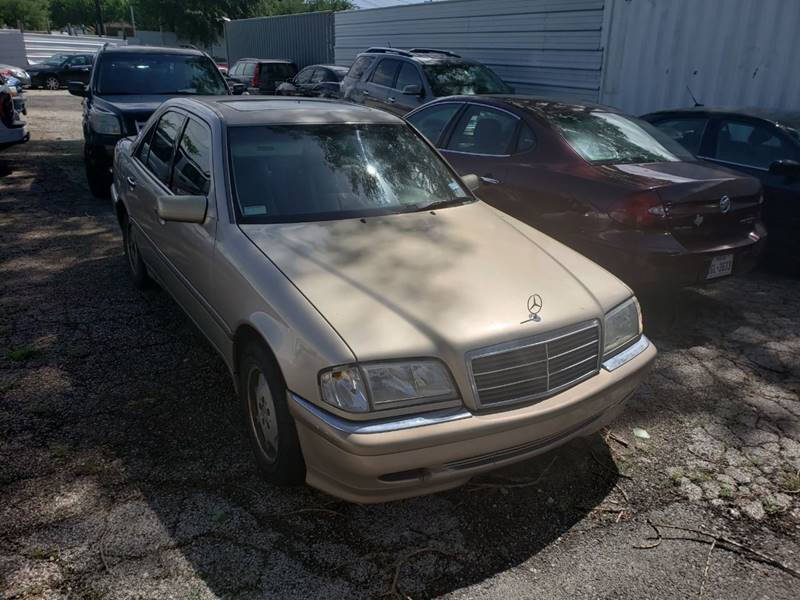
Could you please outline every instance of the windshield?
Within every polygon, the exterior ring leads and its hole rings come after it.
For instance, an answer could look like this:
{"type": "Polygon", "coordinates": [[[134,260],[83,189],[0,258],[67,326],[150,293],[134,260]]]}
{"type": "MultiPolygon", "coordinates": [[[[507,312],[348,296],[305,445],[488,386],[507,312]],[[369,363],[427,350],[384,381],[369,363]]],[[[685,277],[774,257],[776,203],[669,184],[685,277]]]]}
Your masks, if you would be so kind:
{"type": "Polygon", "coordinates": [[[457,63],[439,63],[437,64],[427,64],[423,67],[435,96],[465,95],[480,94],[499,94],[511,92],[511,88],[507,85],[491,70],[481,64],[457,63]]]}
{"type": "Polygon", "coordinates": [[[461,182],[416,133],[406,125],[337,125],[263,126],[234,127],[229,129],[229,142],[235,193],[240,221],[246,223],[293,222],[354,218],[429,209],[448,204],[474,201],[461,182]]]}
{"type": "Polygon", "coordinates": [[[99,64],[96,82],[97,93],[103,95],[177,95],[181,94],[204,95],[223,95],[228,93],[227,87],[215,64],[208,57],[193,55],[142,53],[109,53],[102,57],[99,64]]]}
{"type": "Polygon", "coordinates": [[[679,144],[650,124],[641,120],[599,110],[566,107],[560,110],[547,110],[547,119],[559,129],[571,147],[587,161],[594,164],[613,164],[659,162],[694,161],[694,156],[679,144]]]}
{"type": "Polygon", "coordinates": [[[69,59],[70,55],[66,54],[56,54],[44,60],[43,64],[49,65],[53,65],[57,66],[62,64],[64,62],[69,59]]]}

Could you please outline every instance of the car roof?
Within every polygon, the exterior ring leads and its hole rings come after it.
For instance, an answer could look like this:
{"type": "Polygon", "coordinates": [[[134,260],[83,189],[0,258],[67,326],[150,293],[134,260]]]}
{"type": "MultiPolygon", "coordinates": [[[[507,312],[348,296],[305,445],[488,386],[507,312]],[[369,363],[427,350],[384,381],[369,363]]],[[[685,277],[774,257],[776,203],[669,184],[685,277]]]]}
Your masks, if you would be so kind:
{"type": "Polygon", "coordinates": [[[293,64],[293,61],[286,59],[275,59],[253,58],[239,58],[236,62],[252,61],[264,63],[272,63],[289,64],[293,64]]]}
{"type": "Polygon", "coordinates": [[[644,115],[650,117],[664,115],[684,114],[721,115],[730,116],[734,115],[755,118],[770,121],[777,123],[784,122],[800,122],[800,111],[789,111],[774,109],[773,110],[754,107],[719,107],[698,106],[658,111],[644,115]]]}
{"type": "Polygon", "coordinates": [[[368,50],[358,55],[358,57],[364,56],[383,57],[413,61],[423,64],[445,64],[449,63],[456,64],[478,64],[477,62],[457,55],[450,55],[432,50],[428,52],[424,51],[416,51],[412,53],[401,49],[384,48],[373,51],[368,50]]]}
{"type": "Polygon", "coordinates": [[[480,103],[505,108],[511,107],[535,113],[545,118],[550,114],[562,113],[566,110],[600,110],[607,112],[622,114],[618,109],[600,104],[588,102],[580,102],[570,103],[549,98],[518,94],[482,94],[478,95],[460,95],[438,98],[433,102],[423,105],[422,109],[433,104],[451,101],[480,103]]]}
{"type": "Polygon", "coordinates": [[[169,99],[165,104],[189,109],[199,105],[214,112],[225,126],[250,126],[284,124],[344,124],[348,123],[369,124],[404,124],[403,120],[387,112],[346,102],[316,98],[296,98],[253,96],[196,96],[169,99]]]}
{"type": "Polygon", "coordinates": [[[137,46],[133,45],[123,46],[112,46],[110,45],[103,48],[103,53],[130,53],[153,54],[197,55],[204,56],[204,53],[199,50],[192,48],[158,47],[154,46],[137,46]]]}

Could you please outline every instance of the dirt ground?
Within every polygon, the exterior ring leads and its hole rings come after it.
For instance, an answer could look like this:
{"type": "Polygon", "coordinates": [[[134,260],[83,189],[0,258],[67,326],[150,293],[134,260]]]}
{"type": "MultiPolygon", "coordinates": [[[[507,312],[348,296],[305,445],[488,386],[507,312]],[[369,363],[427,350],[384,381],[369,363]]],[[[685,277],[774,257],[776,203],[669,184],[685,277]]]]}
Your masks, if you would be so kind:
{"type": "Polygon", "coordinates": [[[90,197],[83,172],[79,98],[41,91],[29,94],[32,141],[0,153],[0,598],[376,598],[391,592],[399,597],[500,598],[654,598],[797,599],[800,579],[739,547],[665,525],[700,529],[720,535],[798,570],[800,562],[800,281],[760,272],[645,305],[649,334],[661,351],[653,373],[611,430],[446,493],[378,506],[348,505],[308,488],[279,489],[259,479],[232,419],[233,389],[222,362],[163,290],[136,291],[127,278],[119,232],[109,204],[90,197]],[[634,427],[647,431],[649,440],[634,436],[634,427]]]}

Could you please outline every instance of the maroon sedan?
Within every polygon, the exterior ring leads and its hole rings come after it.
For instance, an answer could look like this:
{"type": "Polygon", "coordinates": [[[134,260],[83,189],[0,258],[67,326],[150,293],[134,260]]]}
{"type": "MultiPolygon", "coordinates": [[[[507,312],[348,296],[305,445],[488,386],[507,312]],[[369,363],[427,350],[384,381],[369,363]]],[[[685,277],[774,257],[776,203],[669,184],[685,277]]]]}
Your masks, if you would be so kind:
{"type": "Polygon", "coordinates": [[[638,289],[691,285],[750,270],[763,250],[766,232],[761,222],[762,189],[758,180],[700,160],[651,125],[607,107],[586,104],[576,105],[521,96],[456,96],[433,101],[408,114],[405,118],[430,140],[461,174],[478,174],[483,184],[476,194],[486,202],[578,250],[638,289]]]}

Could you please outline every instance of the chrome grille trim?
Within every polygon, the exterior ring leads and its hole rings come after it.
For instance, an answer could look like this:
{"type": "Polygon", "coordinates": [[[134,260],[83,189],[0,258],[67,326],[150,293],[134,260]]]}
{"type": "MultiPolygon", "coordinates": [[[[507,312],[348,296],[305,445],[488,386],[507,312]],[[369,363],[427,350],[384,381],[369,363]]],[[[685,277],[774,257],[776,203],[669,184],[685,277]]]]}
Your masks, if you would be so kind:
{"type": "Polygon", "coordinates": [[[601,348],[602,338],[599,320],[593,320],[570,327],[536,336],[471,351],[466,354],[467,369],[478,408],[492,408],[524,403],[543,399],[569,388],[598,373],[600,369],[602,356],[601,348]],[[508,373],[509,381],[501,381],[504,373],[508,373]],[[505,398],[502,390],[511,388],[505,398]],[[481,359],[492,358],[481,365],[481,359]],[[503,363],[504,358],[512,364],[503,363]],[[513,396],[515,392],[522,395],[513,396]]]}

